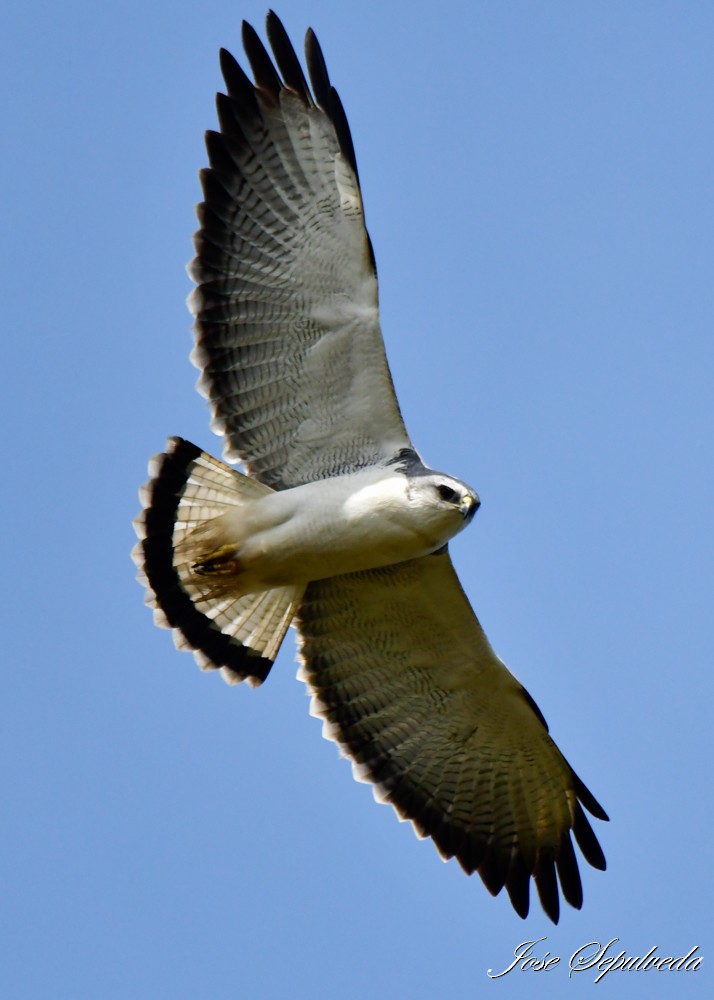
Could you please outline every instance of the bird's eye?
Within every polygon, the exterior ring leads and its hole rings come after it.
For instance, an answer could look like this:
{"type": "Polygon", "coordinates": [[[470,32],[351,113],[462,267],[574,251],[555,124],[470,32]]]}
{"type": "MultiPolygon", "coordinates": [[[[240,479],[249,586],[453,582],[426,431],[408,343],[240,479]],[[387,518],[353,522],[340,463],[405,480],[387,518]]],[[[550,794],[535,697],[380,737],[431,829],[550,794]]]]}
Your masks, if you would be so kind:
{"type": "Polygon", "coordinates": [[[442,499],[447,502],[452,502],[459,498],[457,492],[446,484],[439,484],[437,487],[437,491],[442,499]]]}

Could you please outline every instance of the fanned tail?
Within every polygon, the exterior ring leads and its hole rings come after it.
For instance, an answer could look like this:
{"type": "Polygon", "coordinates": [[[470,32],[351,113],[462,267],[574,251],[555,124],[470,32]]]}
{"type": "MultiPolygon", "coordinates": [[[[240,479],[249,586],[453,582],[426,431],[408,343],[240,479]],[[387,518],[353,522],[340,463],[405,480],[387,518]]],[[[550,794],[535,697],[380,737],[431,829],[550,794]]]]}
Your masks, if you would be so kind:
{"type": "Polygon", "coordinates": [[[266,679],[305,588],[289,586],[251,594],[236,593],[229,575],[220,572],[221,548],[211,548],[212,526],[220,516],[270,492],[270,488],[228,466],[183,439],[170,437],[166,451],[154,457],[149,464],[150,480],[140,492],[143,509],[133,523],[139,540],[131,555],[139,568],[138,580],[147,588],[146,603],[154,609],[155,624],[172,629],[176,647],[192,651],[201,669],[219,669],[230,684],[246,679],[254,686],[266,679]],[[199,563],[197,553],[202,550],[211,554],[199,563]]]}

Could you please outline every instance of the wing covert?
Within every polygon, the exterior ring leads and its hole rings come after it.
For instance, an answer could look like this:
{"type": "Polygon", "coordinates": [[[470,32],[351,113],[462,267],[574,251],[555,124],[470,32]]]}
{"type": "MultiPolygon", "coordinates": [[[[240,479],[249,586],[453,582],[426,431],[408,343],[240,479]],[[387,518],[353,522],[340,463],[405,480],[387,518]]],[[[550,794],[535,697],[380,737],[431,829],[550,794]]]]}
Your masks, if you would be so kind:
{"type": "Polygon", "coordinates": [[[377,570],[310,583],[297,616],[304,676],[314,695],[313,712],[324,718],[326,734],[337,741],[354,760],[357,775],[376,784],[375,794],[392,804],[401,818],[411,820],[419,836],[432,836],[443,858],[456,857],[467,873],[477,871],[493,895],[505,886],[520,916],[528,913],[530,877],[534,878],[544,910],[557,923],[559,902],[556,873],[564,898],[578,909],[582,903],[581,881],[570,835],[572,831],[586,859],[597,868],[605,868],[605,860],[582,806],[601,819],[607,816],[558,750],[534,701],[492,650],[462,590],[447,553],[377,570]]]}
{"type": "Polygon", "coordinates": [[[273,488],[286,488],[384,461],[410,445],[393,388],[379,325],[377,280],[372,249],[365,227],[354,151],[347,121],[314,33],[307,32],[306,51],[312,94],[281,22],[272,12],[266,23],[277,69],[252,27],[243,23],[243,42],[255,80],[254,85],[227,51],[220,58],[228,94],[217,97],[220,131],[206,134],[210,167],[201,173],[205,200],[197,208],[200,227],[194,238],[196,255],[189,272],[198,285],[189,301],[195,317],[194,363],[203,371],[198,386],[210,401],[214,412],[213,429],[226,436],[225,457],[244,462],[252,475],[273,488]]]}

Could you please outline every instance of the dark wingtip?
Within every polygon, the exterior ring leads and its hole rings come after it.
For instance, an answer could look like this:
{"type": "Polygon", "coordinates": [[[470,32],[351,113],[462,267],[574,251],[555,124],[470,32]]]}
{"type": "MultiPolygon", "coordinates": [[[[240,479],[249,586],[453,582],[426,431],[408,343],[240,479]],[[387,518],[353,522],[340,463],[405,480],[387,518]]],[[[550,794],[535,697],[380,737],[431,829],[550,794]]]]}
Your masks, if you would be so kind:
{"type": "Polygon", "coordinates": [[[512,859],[505,885],[512,905],[518,916],[524,919],[528,916],[530,905],[530,884],[531,874],[520,854],[515,853],[512,859]]]}
{"type": "Polygon", "coordinates": [[[242,107],[249,109],[252,114],[258,114],[258,108],[254,86],[238,62],[228,50],[222,48],[219,55],[221,71],[225,82],[229,97],[239,102],[242,107]]]}
{"type": "Polygon", "coordinates": [[[499,894],[506,882],[509,870],[510,858],[501,850],[494,846],[489,846],[478,869],[479,874],[484,884],[490,893],[495,896],[499,894]]]}
{"type": "Polygon", "coordinates": [[[254,85],[234,57],[224,47],[220,51],[220,62],[229,97],[239,103],[238,118],[260,115],[260,104],[275,105],[279,100],[280,91],[286,87],[298,95],[307,106],[318,106],[331,120],[341,150],[360,183],[354,146],[347,118],[338,93],[331,84],[323,53],[314,31],[309,27],[305,40],[305,54],[312,92],[286,30],[279,17],[270,9],[266,19],[266,29],[277,67],[253,26],[247,21],[242,21],[242,43],[254,77],[254,85]]]}
{"type": "Polygon", "coordinates": [[[309,28],[306,34],[305,43],[305,52],[308,71],[317,104],[321,109],[327,113],[329,109],[329,98],[331,85],[326,63],[320,44],[313,30],[309,28]]]}
{"type": "Polygon", "coordinates": [[[554,924],[558,924],[560,912],[560,903],[554,861],[552,857],[542,856],[537,860],[534,877],[539,898],[544,911],[554,924]]]}
{"type": "Polygon", "coordinates": [[[573,831],[578,845],[587,861],[595,868],[603,871],[607,868],[605,856],[594,832],[579,802],[576,807],[573,831]]]}
{"type": "Polygon", "coordinates": [[[269,55],[256,31],[246,20],[242,22],[242,38],[243,46],[251,66],[257,87],[265,97],[269,98],[272,103],[277,102],[283,84],[269,55]]]}
{"type": "Polygon", "coordinates": [[[313,103],[309,88],[297,56],[287,33],[281,21],[272,10],[267,14],[266,25],[267,35],[279,69],[287,87],[299,96],[305,105],[309,107],[313,103]]]}
{"type": "Polygon", "coordinates": [[[595,817],[605,822],[609,822],[609,816],[600,804],[578,776],[573,771],[574,785],[574,789],[578,798],[589,812],[595,817]]]}
{"type": "Polygon", "coordinates": [[[576,909],[581,909],[583,901],[583,892],[581,879],[576,856],[571,842],[570,831],[566,831],[562,838],[559,852],[556,858],[556,867],[562,893],[566,901],[576,909]]]}
{"type": "Polygon", "coordinates": [[[353,170],[359,185],[359,176],[354,146],[346,114],[337,90],[331,86],[328,101],[328,113],[334,125],[341,150],[353,170]]]}

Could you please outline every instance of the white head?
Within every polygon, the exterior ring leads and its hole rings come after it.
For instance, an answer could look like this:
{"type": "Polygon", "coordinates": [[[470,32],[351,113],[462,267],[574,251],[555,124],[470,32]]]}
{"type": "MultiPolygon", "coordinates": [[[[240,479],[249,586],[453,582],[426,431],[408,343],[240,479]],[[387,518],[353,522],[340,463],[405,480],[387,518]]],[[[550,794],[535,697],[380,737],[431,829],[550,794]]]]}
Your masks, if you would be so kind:
{"type": "Polygon", "coordinates": [[[481,503],[476,492],[464,482],[443,473],[429,471],[408,478],[408,494],[410,503],[417,506],[424,524],[437,533],[442,545],[465,527],[471,520],[481,503]]]}

